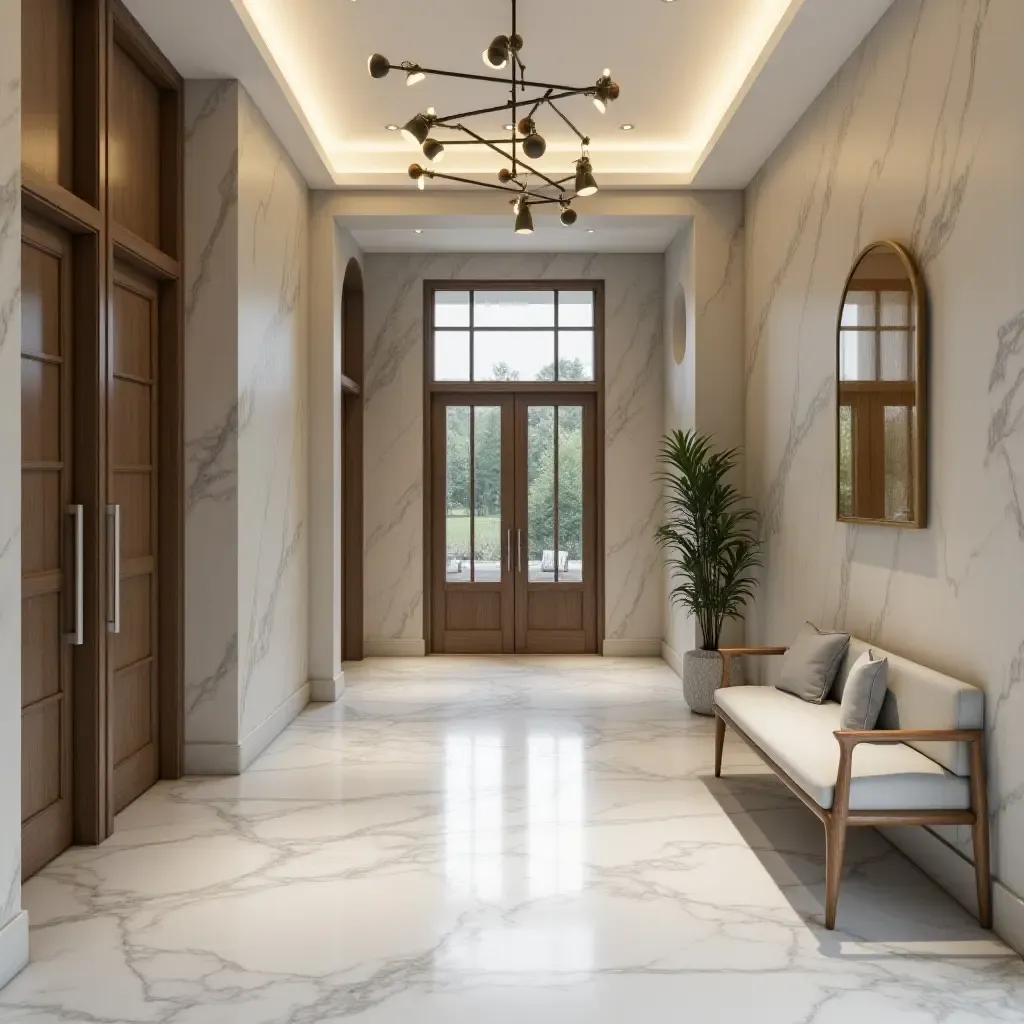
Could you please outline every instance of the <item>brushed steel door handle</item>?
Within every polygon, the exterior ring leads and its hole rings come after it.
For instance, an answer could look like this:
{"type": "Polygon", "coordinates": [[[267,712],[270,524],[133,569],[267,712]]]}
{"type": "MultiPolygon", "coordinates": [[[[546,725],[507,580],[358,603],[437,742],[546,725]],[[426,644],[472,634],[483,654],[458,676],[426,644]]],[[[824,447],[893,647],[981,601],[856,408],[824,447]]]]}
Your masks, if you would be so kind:
{"type": "Polygon", "coordinates": [[[512,546],[511,537],[512,531],[508,528],[507,535],[507,570],[510,574],[512,570],[512,546]]]}
{"type": "Polygon", "coordinates": [[[117,504],[107,505],[108,529],[108,542],[112,550],[111,569],[110,602],[111,606],[107,621],[108,632],[115,634],[120,633],[121,626],[120,611],[121,587],[121,554],[120,550],[121,530],[121,506],[117,504]]]}
{"type": "Polygon", "coordinates": [[[521,549],[522,533],[521,529],[517,529],[517,572],[522,572],[521,549]]]}
{"type": "Polygon", "coordinates": [[[66,513],[73,517],[74,534],[74,622],[72,631],[65,634],[65,638],[71,645],[78,646],[84,643],[84,587],[83,564],[84,520],[84,506],[80,504],[67,505],[66,513]]]}

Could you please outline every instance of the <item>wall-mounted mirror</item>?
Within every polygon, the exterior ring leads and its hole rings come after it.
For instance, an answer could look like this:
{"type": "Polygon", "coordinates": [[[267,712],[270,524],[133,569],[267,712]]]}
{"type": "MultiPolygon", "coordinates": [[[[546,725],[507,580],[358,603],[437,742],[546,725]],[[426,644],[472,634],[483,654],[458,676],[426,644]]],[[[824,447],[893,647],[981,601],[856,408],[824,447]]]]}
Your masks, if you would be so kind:
{"type": "Polygon", "coordinates": [[[836,429],[837,445],[837,517],[840,521],[876,523],[915,528],[926,526],[926,435],[927,431],[925,298],[923,286],[910,253],[896,242],[878,242],[867,247],[856,260],[846,282],[839,311],[836,348],[838,392],[836,429]]]}

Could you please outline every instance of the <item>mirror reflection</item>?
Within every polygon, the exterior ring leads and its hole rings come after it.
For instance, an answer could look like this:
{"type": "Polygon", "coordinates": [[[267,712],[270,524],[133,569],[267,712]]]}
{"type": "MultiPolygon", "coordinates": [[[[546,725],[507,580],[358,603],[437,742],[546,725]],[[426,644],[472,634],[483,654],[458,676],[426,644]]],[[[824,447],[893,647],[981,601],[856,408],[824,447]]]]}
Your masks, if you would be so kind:
{"type": "Polygon", "coordinates": [[[839,317],[837,351],[838,402],[837,407],[837,511],[839,520],[881,522],[893,525],[923,526],[924,492],[923,296],[910,254],[893,242],[870,245],[859,257],[847,281],[839,317]]]}

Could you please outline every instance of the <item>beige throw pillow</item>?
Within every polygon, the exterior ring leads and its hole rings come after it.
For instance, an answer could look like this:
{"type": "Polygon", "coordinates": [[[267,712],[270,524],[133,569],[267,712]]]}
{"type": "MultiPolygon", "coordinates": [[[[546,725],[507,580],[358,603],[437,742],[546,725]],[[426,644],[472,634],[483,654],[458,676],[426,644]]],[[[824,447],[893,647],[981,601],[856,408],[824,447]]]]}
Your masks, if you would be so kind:
{"type": "Polygon", "coordinates": [[[859,657],[849,672],[841,703],[840,723],[843,730],[870,730],[875,728],[887,691],[887,676],[888,662],[886,658],[876,660],[873,650],[869,650],[859,657]]]}
{"type": "Polygon", "coordinates": [[[823,703],[829,693],[850,641],[849,633],[824,632],[807,622],[784,657],[782,669],[777,688],[793,694],[803,700],[819,704],[823,703]]]}

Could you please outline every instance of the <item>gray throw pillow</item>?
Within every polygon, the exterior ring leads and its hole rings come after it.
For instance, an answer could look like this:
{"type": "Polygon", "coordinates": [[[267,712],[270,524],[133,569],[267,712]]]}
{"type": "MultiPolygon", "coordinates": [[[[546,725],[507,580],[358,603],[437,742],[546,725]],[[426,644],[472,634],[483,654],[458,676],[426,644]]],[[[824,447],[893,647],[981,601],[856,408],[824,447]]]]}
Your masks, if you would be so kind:
{"type": "Polygon", "coordinates": [[[777,688],[790,693],[808,702],[820,704],[824,702],[831,688],[850,641],[850,635],[845,633],[823,632],[807,622],[784,657],[781,673],[777,688]]]}
{"type": "Polygon", "coordinates": [[[869,650],[859,657],[849,672],[841,703],[840,723],[843,730],[870,730],[875,728],[887,691],[887,676],[888,662],[886,657],[876,661],[873,651],[869,650]]]}

